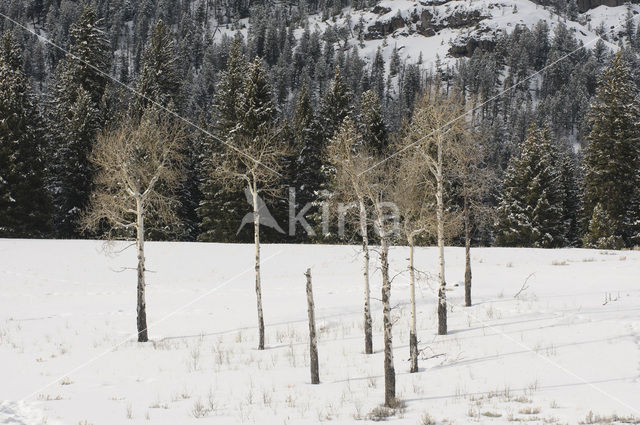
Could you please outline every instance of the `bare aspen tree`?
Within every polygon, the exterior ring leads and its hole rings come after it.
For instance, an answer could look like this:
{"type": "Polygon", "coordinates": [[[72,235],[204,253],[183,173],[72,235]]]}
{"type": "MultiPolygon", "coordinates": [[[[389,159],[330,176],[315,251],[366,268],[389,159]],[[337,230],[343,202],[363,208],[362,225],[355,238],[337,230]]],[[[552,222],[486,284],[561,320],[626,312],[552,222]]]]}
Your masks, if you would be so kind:
{"type": "Polygon", "coordinates": [[[365,147],[352,120],[347,117],[329,145],[329,156],[335,168],[335,178],[337,182],[337,188],[342,188],[346,191],[351,191],[353,179],[357,179],[358,187],[362,194],[362,198],[366,204],[370,205],[372,218],[380,241],[380,265],[382,278],[381,297],[383,308],[384,348],[385,404],[390,407],[394,406],[396,401],[395,384],[395,372],[393,354],[392,331],[393,321],[391,315],[391,280],[389,276],[389,248],[398,232],[396,219],[398,214],[390,201],[392,188],[393,165],[391,161],[382,162],[373,152],[365,147]]]}
{"type": "Polygon", "coordinates": [[[145,254],[144,249],[146,222],[149,218],[153,224],[172,224],[177,222],[176,210],[177,202],[172,196],[171,189],[177,187],[182,177],[182,150],[185,134],[182,126],[154,111],[148,110],[139,121],[130,119],[114,130],[105,132],[99,136],[90,156],[90,161],[96,169],[94,184],[95,188],[90,199],[90,204],[83,217],[84,229],[100,231],[107,227],[107,237],[111,239],[118,238],[126,238],[135,235],[137,251],[137,320],[138,342],[148,342],[145,291],[145,254]]]}
{"type": "Polygon", "coordinates": [[[387,221],[387,209],[390,203],[385,200],[389,193],[389,189],[387,185],[384,181],[385,176],[380,168],[384,169],[387,167],[376,167],[381,174],[369,172],[377,182],[372,184],[369,190],[369,198],[372,203],[375,216],[376,228],[380,241],[380,263],[382,279],[381,296],[383,308],[384,352],[385,396],[385,405],[392,408],[396,402],[395,385],[396,381],[393,355],[392,332],[393,321],[391,315],[391,281],[389,275],[389,248],[397,229],[395,225],[390,225],[387,221]]]}
{"type": "Polygon", "coordinates": [[[263,350],[265,346],[265,332],[262,299],[262,291],[260,255],[260,220],[263,206],[259,198],[261,194],[273,194],[279,191],[280,172],[282,168],[283,158],[288,152],[288,147],[284,141],[280,140],[280,132],[271,126],[262,126],[252,135],[237,133],[232,136],[229,144],[225,146],[224,152],[216,162],[220,165],[211,170],[212,178],[231,190],[235,190],[238,185],[245,185],[252,200],[255,254],[255,285],[257,308],[259,338],[258,349],[263,350]]]}
{"type": "Polygon", "coordinates": [[[451,148],[461,138],[466,136],[468,125],[464,118],[459,118],[465,113],[460,98],[455,94],[446,95],[434,90],[426,93],[419,102],[416,108],[407,132],[407,145],[412,145],[421,157],[425,170],[429,172],[425,179],[432,179],[435,183],[436,221],[436,232],[438,252],[438,278],[439,282],[437,310],[438,318],[438,334],[447,335],[447,310],[444,244],[445,240],[445,233],[453,223],[447,223],[447,215],[444,204],[445,186],[448,168],[452,166],[450,156],[451,148]]]}
{"type": "Polygon", "coordinates": [[[306,280],[306,287],[308,311],[309,329],[310,358],[310,362],[311,384],[320,384],[319,375],[319,367],[316,330],[315,321],[315,310],[313,296],[311,274],[311,270],[308,268],[305,274],[306,280]]]}
{"type": "Polygon", "coordinates": [[[496,183],[496,176],[487,165],[485,160],[486,156],[480,134],[469,130],[464,136],[459,138],[451,148],[452,154],[452,166],[449,174],[455,183],[462,206],[462,221],[465,245],[465,270],[464,277],[465,299],[465,306],[470,307],[472,303],[472,293],[471,242],[473,229],[477,224],[488,222],[493,214],[493,209],[485,203],[485,199],[496,183]]]}
{"type": "Polygon", "coordinates": [[[362,242],[363,261],[364,315],[363,326],[364,332],[365,354],[373,354],[373,348],[370,285],[370,255],[368,231],[370,222],[367,212],[367,187],[370,183],[366,172],[370,162],[369,158],[363,158],[359,156],[367,156],[363,152],[364,147],[362,138],[351,119],[347,118],[342,132],[337,137],[341,138],[330,145],[329,150],[329,156],[336,169],[332,183],[335,190],[337,199],[348,203],[355,202],[358,211],[355,221],[360,230],[362,242]]]}
{"type": "Polygon", "coordinates": [[[432,229],[434,221],[430,200],[435,190],[431,180],[423,177],[424,172],[422,155],[414,149],[408,149],[402,144],[409,139],[401,137],[396,142],[396,151],[402,152],[398,160],[393,189],[393,199],[401,215],[401,223],[400,228],[409,248],[408,268],[410,285],[410,305],[411,311],[409,340],[410,362],[410,373],[418,372],[418,342],[416,324],[417,319],[416,312],[416,299],[415,295],[416,275],[414,256],[416,239],[425,233],[433,233],[432,229]]]}

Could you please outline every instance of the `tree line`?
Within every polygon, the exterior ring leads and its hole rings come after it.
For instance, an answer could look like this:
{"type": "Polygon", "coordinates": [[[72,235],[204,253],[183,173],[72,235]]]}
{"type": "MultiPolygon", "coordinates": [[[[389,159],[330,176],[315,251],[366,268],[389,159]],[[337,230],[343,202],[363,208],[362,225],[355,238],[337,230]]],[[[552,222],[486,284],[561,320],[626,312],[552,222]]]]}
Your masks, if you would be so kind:
{"type": "MultiPolygon", "coordinates": [[[[182,57],[188,49],[181,49],[181,30],[160,20],[149,29],[149,36],[127,80],[119,80],[113,62],[123,51],[114,52],[96,7],[85,7],[69,28],[68,55],[61,57],[45,82],[35,69],[30,53],[37,38],[23,44],[26,36],[16,28],[2,39],[2,106],[5,117],[2,129],[2,216],[0,232],[5,237],[64,237],[98,236],[104,231],[81,229],[81,215],[89,204],[96,170],[89,160],[99,134],[110,131],[130,115],[142,116],[150,104],[176,114],[191,123],[182,148],[185,172],[177,185],[176,220],[160,225],[150,222],[145,231],[148,239],[248,242],[255,237],[251,228],[237,229],[248,208],[242,185],[230,185],[219,176],[233,172],[237,165],[227,161],[226,145],[236,145],[256,156],[266,154],[252,141],[266,133],[279,140],[276,149],[260,162],[269,162],[271,170],[267,190],[250,174],[243,181],[254,195],[265,195],[276,223],[286,223],[290,207],[283,190],[293,187],[295,212],[309,206],[305,216],[314,224],[322,214],[320,201],[333,199],[332,164],[328,154],[329,142],[348,116],[363,139],[378,152],[388,152],[406,129],[423,94],[438,88],[458,95],[484,154],[473,171],[487,173],[491,187],[475,202],[496,215],[465,236],[462,232],[449,238],[449,243],[544,247],[575,246],[622,247],[637,244],[637,147],[633,140],[638,57],[635,51],[637,32],[630,21],[615,59],[601,40],[591,50],[583,48],[566,26],[559,24],[552,35],[543,21],[531,29],[520,27],[498,39],[494,52],[477,50],[471,58],[459,61],[454,68],[437,61],[430,70],[422,70],[420,63],[401,62],[396,51],[387,65],[379,52],[367,67],[356,49],[344,48],[329,34],[305,29],[299,41],[292,37],[290,25],[281,30],[264,27],[265,8],[251,8],[249,19],[255,21],[246,40],[239,34],[214,42],[209,40],[201,61],[182,57]],[[277,63],[267,57],[278,48],[265,47],[260,40],[272,31],[283,47],[289,72],[281,75],[277,63]],[[310,64],[321,62],[333,71],[307,73],[310,64]],[[534,71],[542,71],[540,80],[525,80],[534,71]],[[292,81],[292,87],[278,88],[278,83],[292,81]]],[[[334,228],[322,233],[316,223],[310,231],[282,232],[266,228],[262,239],[269,242],[339,242],[334,228]]],[[[465,210],[464,186],[446,184],[447,214],[451,208],[465,210]]],[[[354,241],[358,226],[347,227],[347,241],[354,241]]],[[[466,221],[474,218],[468,203],[466,221]]],[[[198,9],[183,12],[197,17],[198,9]]],[[[424,238],[416,243],[435,242],[424,238]]]]}

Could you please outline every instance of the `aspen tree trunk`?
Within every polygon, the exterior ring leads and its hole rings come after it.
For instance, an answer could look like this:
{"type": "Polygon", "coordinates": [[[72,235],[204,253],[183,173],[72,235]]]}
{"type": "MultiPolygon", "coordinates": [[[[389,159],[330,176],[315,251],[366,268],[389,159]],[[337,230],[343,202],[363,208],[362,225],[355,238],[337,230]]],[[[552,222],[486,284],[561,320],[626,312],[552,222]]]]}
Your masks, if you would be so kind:
{"type": "Polygon", "coordinates": [[[410,330],[409,347],[410,345],[410,372],[414,373],[418,372],[418,348],[416,326],[416,310],[415,287],[414,249],[414,245],[413,236],[410,236],[408,241],[409,243],[409,264],[410,286],[411,321],[410,330]]]}
{"type": "Polygon", "coordinates": [[[363,268],[364,286],[364,324],[365,346],[365,354],[373,354],[372,329],[372,321],[370,307],[370,293],[369,270],[370,257],[369,248],[368,231],[366,221],[366,211],[364,201],[360,199],[359,203],[360,213],[360,225],[362,237],[364,260],[363,268]]]}
{"type": "Polygon", "coordinates": [[[381,252],[380,256],[382,276],[382,292],[383,314],[384,338],[384,364],[385,386],[385,405],[389,407],[393,406],[395,402],[395,373],[393,357],[392,336],[392,324],[390,298],[391,292],[391,283],[389,278],[388,247],[387,235],[381,234],[381,252]]]}
{"type": "Polygon", "coordinates": [[[472,276],[470,254],[471,236],[470,219],[470,215],[468,205],[468,201],[465,196],[464,203],[464,216],[465,238],[465,305],[468,307],[472,306],[471,291],[472,280],[472,276]]]}
{"type": "Polygon", "coordinates": [[[317,346],[317,340],[315,323],[314,304],[312,289],[311,272],[308,268],[305,274],[306,278],[306,286],[308,310],[310,351],[310,362],[311,384],[320,384],[319,375],[318,353],[317,346]]]}
{"type": "Polygon", "coordinates": [[[253,203],[254,229],[255,257],[255,286],[257,301],[258,324],[259,332],[259,339],[258,350],[264,350],[265,334],[262,301],[261,285],[260,266],[260,246],[259,225],[260,219],[258,207],[258,195],[257,186],[254,180],[252,189],[253,203]]]}
{"type": "Polygon", "coordinates": [[[145,285],[145,268],[144,245],[144,201],[140,196],[136,196],[136,212],[137,218],[136,227],[137,237],[136,239],[138,264],[137,269],[137,320],[138,342],[147,342],[148,338],[146,316],[145,285]]]}
{"type": "Polygon", "coordinates": [[[436,196],[437,200],[437,229],[438,249],[439,271],[438,309],[438,335],[447,335],[447,315],[446,292],[445,267],[444,248],[444,216],[443,193],[443,152],[442,140],[438,139],[437,153],[438,159],[436,180],[437,184],[436,196]]]}

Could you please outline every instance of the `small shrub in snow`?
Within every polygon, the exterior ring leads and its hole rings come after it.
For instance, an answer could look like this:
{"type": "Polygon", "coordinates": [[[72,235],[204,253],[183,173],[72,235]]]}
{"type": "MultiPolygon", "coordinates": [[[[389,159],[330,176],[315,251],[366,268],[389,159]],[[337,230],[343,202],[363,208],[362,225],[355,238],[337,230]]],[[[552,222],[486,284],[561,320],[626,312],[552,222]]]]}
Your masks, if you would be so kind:
{"type": "Polygon", "coordinates": [[[590,410],[586,416],[584,421],[579,422],[579,424],[608,424],[612,423],[631,424],[640,424],[640,418],[633,416],[623,417],[625,416],[619,416],[616,414],[609,416],[602,416],[595,414],[590,410]]]}
{"type": "Polygon", "coordinates": [[[519,410],[520,415],[521,414],[531,415],[540,413],[540,408],[536,407],[526,407],[519,410]]]}
{"type": "Polygon", "coordinates": [[[392,409],[384,406],[377,406],[369,412],[367,416],[368,420],[377,421],[383,421],[391,417],[394,413],[392,409]]]}
{"type": "Polygon", "coordinates": [[[204,405],[200,399],[199,399],[197,400],[196,400],[191,410],[191,413],[194,418],[201,418],[207,416],[210,412],[210,410],[204,405]]]}
{"type": "Polygon", "coordinates": [[[398,398],[394,398],[388,407],[386,406],[378,406],[371,410],[367,415],[367,419],[373,421],[383,421],[392,416],[398,414],[401,416],[406,412],[406,402],[398,398]]]}
{"type": "Polygon", "coordinates": [[[436,421],[426,412],[422,415],[420,425],[436,425],[436,421]]]}

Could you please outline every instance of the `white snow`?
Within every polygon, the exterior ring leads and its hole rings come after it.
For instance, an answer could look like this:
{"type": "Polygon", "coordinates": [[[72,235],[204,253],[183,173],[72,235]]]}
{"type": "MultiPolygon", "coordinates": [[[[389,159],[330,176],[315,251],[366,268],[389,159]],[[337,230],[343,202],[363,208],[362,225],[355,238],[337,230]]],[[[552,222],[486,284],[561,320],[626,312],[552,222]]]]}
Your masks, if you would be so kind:
{"type": "MultiPolygon", "coordinates": [[[[453,0],[441,5],[431,5],[429,1],[401,0],[382,0],[377,5],[390,9],[386,14],[378,15],[369,10],[358,11],[351,8],[345,8],[342,14],[323,22],[321,15],[311,15],[308,20],[310,30],[324,31],[329,25],[344,26],[349,15],[353,27],[362,20],[366,28],[377,22],[388,22],[399,13],[407,22],[411,22],[411,15],[414,11],[419,16],[424,9],[435,15],[436,21],[440,22],[457,12],[478,10],[483,18],[479,25],[491,31],[479,37],[486,38],[497,32],[511,32],[518,24],[531,28],[541,20],[548,23],[552,31],[561,21],[575,33],[577,38],[591,48],[599,38],[595,31],[602,21],[607,31],[607,46],[612,49],[617,49],[617,39],[627,15],[628,7],[632,12],[637,25],[639,21],[640,5],[629,5],[614,7],[601,6],[579,16],[578,21],[570,21],[554,13],[551,8],[546,8],[527,0],[453,0]]],[[[374,59],[378,46],[382,50],[387,65],[394,47],[399,48],[401,57],[417,62],[421,53],[426,69],[434,64],[438,55],[445,64],[454,64],[457,59],[452,57],[448,53],[452,43],[458,38],[473,33],[476,29],[476,25],[466,28],[445,28],[429,38],[416,32],[410,33],[406,26],[389,35],[386,40],[365,40],[360,54],[370,62],[374,59]]],[[[219,26],[213,21],[212,24],[217,38],[234,33],[230,25],[219,26]]],[[[241,31],[246,37],[248,19],[239,21],[241,31]]],[[[355,35],[349,42],[351,47],[359,45],[355,35]]],[[[300,28],[293,33],[299,39],[304,30],[300,28]]]]}
{"type": "MultiPolygon", "coordinates": [[[[105,256],[101,242],[0,240],[0,424],[228,424],[243,423],[274,424],[357,423],[383,400],[380,276],[376,269],[372,277],[375,355],[363,355],[361,261],[357,246],[263,245],[263,288],[268,349],[256,351],[256,321],[252,245],[177,243],[149,243],[147,248],[148,282],[147,301],[150,343],[135,343],[135,249],[105,256]],[[311,266],[318,324],[321,385],[310,385],[304,272],[311,266]],[[192,416],[199,401],[206,415],[198,420],[192,416]]],[[[417,249],[417,268],[427,273],[418,290],[418,334],[423,357],[419,374],[408,374],[408,287],[406,273],[393,280],[394,340],[398,395],[406,402],[406,408],[388,421],[415,425],[426,411],[440,423],[507,423],[517,419],[537,424],[546,421],[575,424],[592,411],[603,416],[640,414],[640,251],[501,249],[472,249],[475,307],[462,307],[463,251],[460,247],[446,249],[449,292],[449,336],[436,336],[435,293],[436,251],[432,248],[417,249]],[[517,299],[513,298],[527,280],[527,286],[517,299]]],[[[394,247],[391,257],[392,277],[406,267],[407,249],[394,247]]]]}

